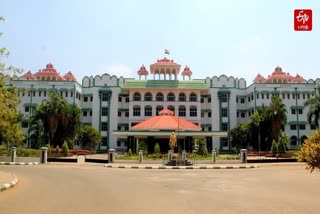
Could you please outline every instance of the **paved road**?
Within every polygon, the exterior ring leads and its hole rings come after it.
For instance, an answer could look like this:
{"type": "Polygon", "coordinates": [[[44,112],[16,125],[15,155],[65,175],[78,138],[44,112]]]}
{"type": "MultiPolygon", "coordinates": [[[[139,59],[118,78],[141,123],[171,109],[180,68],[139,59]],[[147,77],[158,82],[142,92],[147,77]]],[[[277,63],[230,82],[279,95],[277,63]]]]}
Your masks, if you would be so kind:
{"type": "Polygon", "coordinates": [[[103,165],[49,164],[45,166],[0,166],[0,170],[16,174],[20,179],[19,183],[13,188],[0,193],[0,208],[1,214],[40,213],[129,213],[146,213],[150,214],[165,213],[265,213],[319,213],[320,181],[320,172],[315,172],[311,174],[305,170],[301,164],[263,166],[255,169],[201,170],[154,170],[132,169],[109,169],[101,166],[103,165]]]}

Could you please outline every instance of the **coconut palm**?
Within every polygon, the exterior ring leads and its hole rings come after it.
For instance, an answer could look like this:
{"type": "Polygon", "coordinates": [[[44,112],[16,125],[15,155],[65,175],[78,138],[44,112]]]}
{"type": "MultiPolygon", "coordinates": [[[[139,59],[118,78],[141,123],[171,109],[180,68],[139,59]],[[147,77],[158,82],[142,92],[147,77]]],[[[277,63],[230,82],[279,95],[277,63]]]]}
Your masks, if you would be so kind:
{"type": "Polygon", "coordinates": [[[314,123],[318,130],[319,130],[319,126],[320,108],[320,85],[318,85],[318,93],[313,97],[306,101],[304,104],[305,107],[309,106],[309,110],[307,114],[307,120],[309,124],[312,124],[312,121],[314,121],[314,123]]]}
{"type": "Polygon", "coordinates": [[[281,129],[284,129],[284,125],[286,124],[287,120],[287,112],[285,104],[283,103],[281,98],[277,95],[274,95],[272,98],[271,102],[268,109],[269,116],[270,118],[272,123],[272,127],[273,137],[276,142],[278,142],[279,134],[281,129]]]}

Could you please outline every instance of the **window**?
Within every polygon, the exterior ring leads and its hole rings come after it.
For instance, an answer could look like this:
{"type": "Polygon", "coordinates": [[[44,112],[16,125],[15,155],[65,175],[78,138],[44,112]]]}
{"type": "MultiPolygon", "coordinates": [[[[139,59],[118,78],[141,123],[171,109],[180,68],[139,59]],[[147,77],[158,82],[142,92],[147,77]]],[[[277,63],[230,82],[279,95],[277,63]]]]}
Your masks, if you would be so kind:
{"type": "Polygon", "coordinates": [[[122,97],[118,97],[118,102],[122,102],[122,97]]]}
{"type": "Polygon", "coordinates": [[[204,118],[204,113],[202,111],[201,116],[201,118],[204,118]]]}
{"type": "Polygon", "coordinates": [[[300,124],[299,127],[300,130],[305,130],[305,128],[306,128],[304,124],[300,124]]]}
{"type": "Polygon", "coordinates": [[[201,98],[201,103],[204,103],[204,98],[201,98]]]}
{"type": "Polygon", "coordinates": [[[239,100],[237,96],[236,101],[237,104],[239,100]]]}
{"type": "Polygon", "coordinates": [[[129,112],[127,112],[129,111],[125,112],[125,117],[129,117],[129,112]]]}
{"type": "Polygon", "coordinates": [[[75,92],[70,92],[70,96],[73,97],[73,93],[75,92]]]}
{"type": "Polygon", "coordinates": [[[208,103],[211,103],[211,97],[208,97],[208,103]]]}
{"type": "Polygon", "coordinates": [[[250,99],[250,95],[248,98],[248,102],[252,101],[250,99]]]}
{"type": "Polygon", "coordinates": [[[145,110],[145,116],[152,116],[152,107],[150,106],[145,106],[144,112],[145,110]]]}
{"type": "Polygon", "coordinates": [[[122,116],[122,112],[120,111],[118,111],[118,117],[121,117],[122,116]]]}
{"type": "Polygon", "coordinates": [[[290,139],[290,144],[294,146],[297,145],[297,137],[296,136],[292,136],[290,139]]]}
{"type": "Polygon", "coordinates": [[[101,131],[107,131],[108,127],[108,126],[107,122],[102,122],[101,125],[101,131]]]}
{"type": "Polygon", "coordinates": [[[93,100],[93,96],[90,97],[90,102],[94,101],[93,100]]]}
{"type": "Polygon", "coordinates": [[[307,99],[310,99],[310,94],[307,94],[307,99]]]}
{"type": "Polygon", "coordinates": [[[129,130],[129,126],[127,124],[125,127],[125,131],[128,131],[129,130]]]}
{"type": "Polygon", "coordinates": [[[292,94],[292,99],[295,99],[296,97],[296,95],[294,94],[292,94]]]}
{"type": "Polygon", "coordinates": [[[28,106],[25,107],[25,112],[29,112],[30,111],[30,107],[28,106]]]}
{"type": "Polygon", "coordinates": [[[101,117],[102,116],[108,116],[108,108],[106,107],[102,107],[101,117]]]}
{"type": "Polygon", "coordinates": [[[212,127],[210,125],[208,128],[208,131],[212,131],[212,127]]]}
{"type": "Polygon", "coordinates": [[[30,94],[30,90],[28,93],[28,96],[30,96],[31,92],[30,94]]]}
{"type": "Polygon", "coordinates": [[[133,101],[141,101],[141,94],[139,92],[135,92],[133,95],[133,101]]]}
{"type": "Polygon", "coordinates": [[[228,95],[226,94],[222,94],[221,97],[221,102],[227,102],[228,99],[228,95]]]}
{"type": "Polygon", "coordinates": [[[269,94],[266,94],[266,99],[269,99],[269,94]]]}
{"type": "Polygon", "coordinates": [[[300,94],[297,94],[297,99],[300,99],[300,94]]]}
{"type": "Polygon", "coordinates": [[[290,94],[287,94],[287,99],[290,99],[290,94]]]}
{"type": "Polygon", "coordinates": [[[264,94],[261,94],[261,99],[264,99],[264,94]]]}
{"type": "Polygon", "coordinates": [[[240,101],[241,103],[245,103],[245,99],[243,98],[241,98],[240,101]]]}
{"type": "Polygon", "coordinates": [[[220,142],[222,147],[228,147],[228,138],[223,137],[225,138],[220,138],[220,142]]]}
{"type": "Polygon", "coordinates": [[[175,101],[175,95],[171,92],[169,93],[168,93],[167,97],[167,101],[175,101]]]}
{"type": "Polygon", "coordinates": [[[102,93],[102,101],[107,102],[105,101],[109,101],[109,97],[107,93],[102,93]]]}
{"type": "Polygon", "coordinates": [[[25,92],[22,92],[22,96],[25,96],[25,92]]]}
{"type": "Polygon", "coordinates": [[[126,97],[125,102],[128,103],[129,103],[129,97],[126,97]]]}
{"type": "Polygon", "coordinates": [[[290,126],[290,130],[296,130],[297,128],[296,124],[291,124],[290,126]]]}
{"type": "Polygon", "coordinates": [[[41,91],[39,91],[38,94],[39,97],[41,97],[41,91]]]}
{"type": "Polygon", "coordinates": [[[117,128],[118,131],[121,131],[121,126],[118,125],[117,128]]]}
{"type": "Polygon", "coordinates": [[[163,101],[163,93],[159,92],[156,94],[156,101],[163,101]]]}
{"type": "Polygon", "coordinates": [[[227,108],[223,108],[221,111],[222,118],[223,117],[228,117],[228,113],[227,108]]]}
{"type": "Polygon", "coordinates": [[[256,94],[256,99],[259,99],[259,93],[256,94]]]}
{"type": "Polygon", "coordinates": [[[303,114],[303,109],[298,109],[298,113],[301,114],[303,114]]]}
{"type": "Polygon", "coordinates": [[[192,102],[196,102],[197,100],[197,95],[193,92],[192,92],[189,97],[189,101],[192,102]]]}
{"type": "Polygon", "coordinates": [[[92,116],[92,109],[90,112],[90,116],[92,116]]]}
{"type": "Polygon", "coordinates": [[[21,125],[23,129],[24,128],[28,128],[28,122],[27,121],[23,121],[21,125]]]}
{"type": "Polygon", "coordinates": [[[101,145],[103,146],[107,146],[107,137],[102,137],[101,145]]]}
{"type": "Polygon", "coordinates": [[[303,99],[305,99],[305,94],[303,94],[303,99]]]}
{"type": "Polygon", "coordinates": [[[65,97],[68,97],[68,91],[65,92],[65,97]]]}
{"type": "Polygon", "coordinates": [[[121,141],[117,141],[117,147],[121,147],[121,141]]]}
{"type": "Polygon", "coordinates": [[[228,123],[222,123],[221,126],[221,130],[223,131],[227,131],[228,129],[228,123]]]}
{"type": "Polygon", "coordinates": [[[182,102],[186,101],[186,97],[185,93],[181,93],[183,92],[179,93],[179,101],[183,101],[182,102]]]}
{"type": "Polygon", "coordinates": [[[197,117],[197,107],[195,106],[190,106],[190,117],[197,117]]]}
{"type": "Polygon", "coordinates": [[[179,106],[179,116],[182,116],[180,117],[185,116],[186,116],[186,110],[185,106],[179,106]]]}
{"type": "Polygon", "coordinates": [[[134,106],[133,109],[133,116],[140,116],[140,106],[134,106]]]}
{"type": "Polygon", "coordinates": [[[84,102],[88,102],[88,97],[86,96],[84,96],[83,99],[84,102]]]}
{"type": "Polygon", "coordinates": [[[152,101],[152,94],[150,92],[146,92],[148,93],[145,93],[144,100],[147,101],[152,101]]]}
{"type": "Polygon", "coordinates": [[[249,118],[251,115],[251,111],[249,111],[248,114],[249,118]]]}
{"type": "Polygon", "coordinates": [[[63,92],[61,90],[60,94],[61,98],[63,96],[63,92]]]}
{"type": "Polygon", "coordinates": [[[296,109],[291,109],[291,113],[294,114],[296,114],[296,109]]]}
{"type": "Polygon", "coordinates": [[[241,118],[245,118],[245,112],[241,112],[241,118]]]}
{"type": "Polygon", "coordinates": [[[164,110],[163,109],[163,106],[156,106],[156,115],[158,116],[160,111],[164,110]]]}
{"type": "Polygon", "coordinates": [[[316,129],[316,125],[315,124],[311,124],[310,127],[311,130],[315,130],[316,129]]]}
{"type": "Polygon", "coordinates": [[[253,93],[251,96],[251,100],[255,99],[254,98],[253,93]]]}
{"type": "Polygon", "coordinates": [[[87,111],[83,111],[83,116],[86,117],[87,115],[87,111]]]}
{"type": "Polygon", "coordinates": [[[212,113],[210,112],[208,112],[208,117],[211,118],[212,117],[212,113]]]}
{"type": "Polygon", "coordinates": [[[239,112],[237,112],[237,118],[239,118],[239,112]]]}
{"type": "Polygon", "coordinates": [[[33,92],[33,96],[32,94],[33,97],[37,95],[35,95],[36,93],[34,90],[33,92]]]}
{"type": "Polygon", "coordinates": [[[173,112],[175,112],[175,107],[171,105],[167,107],[167,108],[173,112]]]}

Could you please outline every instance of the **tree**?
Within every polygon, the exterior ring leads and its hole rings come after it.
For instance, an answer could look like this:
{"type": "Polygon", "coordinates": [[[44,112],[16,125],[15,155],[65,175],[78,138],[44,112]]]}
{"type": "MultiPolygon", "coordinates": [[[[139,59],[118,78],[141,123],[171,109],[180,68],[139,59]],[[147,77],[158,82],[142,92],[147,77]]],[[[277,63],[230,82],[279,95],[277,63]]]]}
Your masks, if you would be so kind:
{"type": "MultiPolygon", "coordinates": [[[[5,142],[9,146],[19,146],[24,142],[25,136],[18,123],[22,120],[22,114],[18,111],[17,106],[20,101],[18,95],[18,90],[14,87],[7,85],[6,87],[6,79],[15,74],[23,70],[15,68],[12,66],[7,66],[1,59],[8,57],[10,53],[4,47],[0,48],[0,143],[5,142]]],[[[4,21],[4,18],[0,16],[0,21],[4,21]]],[[[2,34],[0,31],[0,37],[2,34]]]]}
{"type": "Polygon", "coordinates": [[[79,135],[78,134],[79,140],[83,148],[88,148],[86,149],[94,150],[101,142],[102,138],[100,134],[96,129],[91,126],[85,125],[80,128],[79,135]]]}
{"type": "Polygon", "coordinates": [[[309,106],[309,110],[307,114],[307,120],[309,124],[312,124],[312,119],[314,122],[314,123],[318,130],[319,130],[319,126],[320,110],[320,85],[318,85],[318,89],[317,87],[318,92],[315,96],[311,98],[304,103],[304,107],[305,107],[309,106]]]}
{"type": "Polygon", "coordinates": [[[56,92],[52,90],[49,94],[49,98],[45,100],[39,105],[37,107],[30,119],[31,127],[34,127],[37,122],[43,127],[43,137],[45,142],[50,138],[50,144],[54,146],[54,147],[58,145],[61,147],[63,143],[66,139],[73,141],[80,126],[80,110],[78,106],[72,104],[68,104],[67,101],[56,92]]]}
{"type": "Polygon", "coordinates": [[[300,149],[298,155],[298,160],[301,161],[308,163],[306,169],[311,171],[309,172],[313,172],[315,169],[320,170],[320,131],[318,130],[316,131],[314,131],[313,134],[306,139],[305,142],[300,149]]]}
{"type": "Polygon", "coordinates": [[[160,154],[160,147],[158,143],[156,143],[154,147],[154,154],[160,154]]]}
{"type": "Polygon", "coordinates": [[[271,120],[272,124],[273,139],[277,142],[278,142],[280,130],[283,129],[284,129],[284,125],[285,125],[287,121],[287,117],[286,113],[287,113],[286,107],[282,100],[278,95],[274,95],[268,108],[269,116],[271,120]]]}
{"type": "Polygon", "coordinates": [[[228,135],[230,136],[230,141],[231,147],[236,148],[237,153],[238,151],[239,153],[240,149],[245,148],[248,146],[249,142],[249,125],[248,123],[246,124],[240,124],[235,127],[229,131],[228,135]]]}

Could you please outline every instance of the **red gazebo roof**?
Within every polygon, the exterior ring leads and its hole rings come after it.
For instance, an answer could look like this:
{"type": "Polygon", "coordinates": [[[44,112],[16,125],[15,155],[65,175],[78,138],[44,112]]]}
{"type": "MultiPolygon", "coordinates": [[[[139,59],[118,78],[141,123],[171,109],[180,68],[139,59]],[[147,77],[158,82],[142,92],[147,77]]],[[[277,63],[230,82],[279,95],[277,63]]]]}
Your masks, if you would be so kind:
{"type": "Polygon", "coordinates": [[[184,72],[183,70],[182,75],[187,75],[188,76],[192,75],[192,72],[188,66],[187,65],[184,69],[184,72]]]}
{"type": "Polygon", "coordinates": [[[142,65],[138,71],[137,70],[138,75],[148,75],[148,71],[146,69],[144,65],[142,65]]]}
{"type": "Polygon", "coordinates": [[[174,116],[174,112],[168,109],[163,109],[163,110],[159,112],[159,116],[155,116],[148,119],[132,127],[131,130],[136,131],[158,131],[162,130],[189,131],[201,131],[202,129],[201,127],[183,118],[176,116],[174,116]]]}

